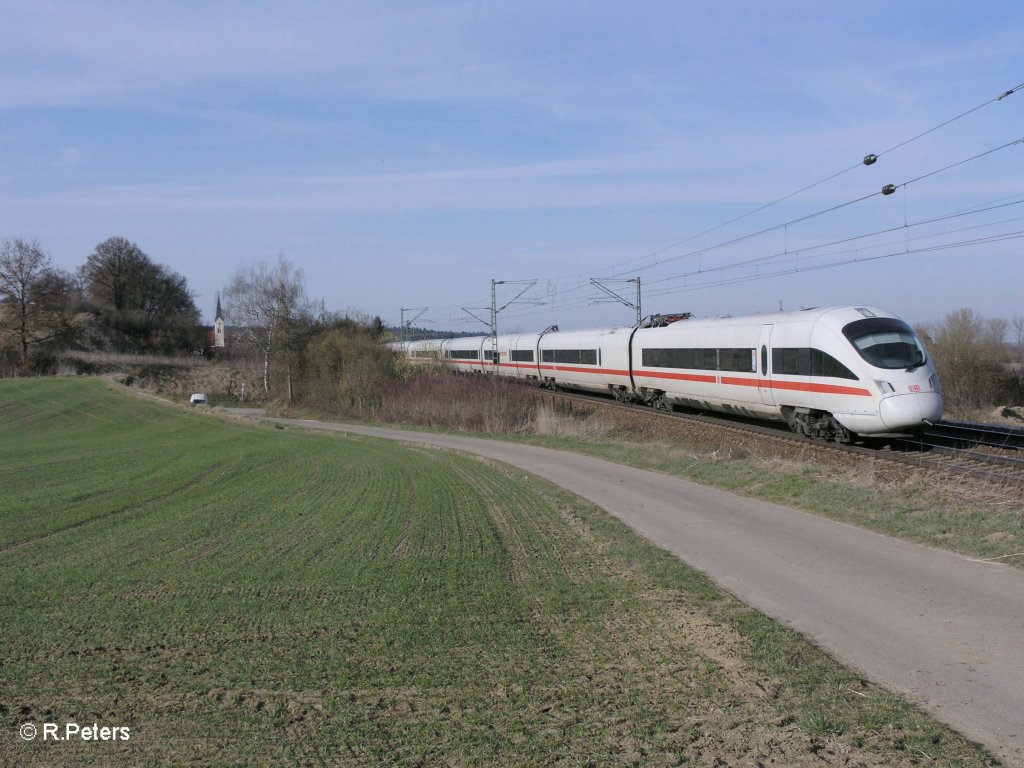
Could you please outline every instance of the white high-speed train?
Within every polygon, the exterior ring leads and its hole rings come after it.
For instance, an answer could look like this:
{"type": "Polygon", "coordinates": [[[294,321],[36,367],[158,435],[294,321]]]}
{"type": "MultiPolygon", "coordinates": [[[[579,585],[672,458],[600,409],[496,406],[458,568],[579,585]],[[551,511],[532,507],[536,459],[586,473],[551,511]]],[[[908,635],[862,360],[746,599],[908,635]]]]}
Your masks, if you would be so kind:
{"type": "Polygon", "coordinates": [[[502,335],[488,336],[398,343],[392,346],[409,358],[437,360],[440,364],[464,372],[489,373],[530,380],[544,386],[612,394],[620,400],[668,409],[676,405],[787,422],[793,432],[845,443],[857,436],[906,435],[941,419],[943,408],[938,379],[920,340],[908,324],[881,308],[846,306],[762,315],[697,320],[688,315],[654,316],[638,326],[584,331],[502,335]]]}

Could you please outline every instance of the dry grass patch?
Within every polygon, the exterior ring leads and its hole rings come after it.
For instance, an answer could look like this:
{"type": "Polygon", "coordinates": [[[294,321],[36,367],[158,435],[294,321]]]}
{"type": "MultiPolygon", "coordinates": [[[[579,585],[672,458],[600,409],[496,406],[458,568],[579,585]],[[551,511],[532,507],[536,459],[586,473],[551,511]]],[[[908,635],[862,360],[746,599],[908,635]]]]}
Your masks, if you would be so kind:
{"type": "Polygon", "coordinates": [[[542,402],[537,406],[532,425],[532,431],[535,435],[565,438],[587,438],[602,437],[612,432],[615,428],[614,421],[602,413],[583,409],[560,409],[550,402],[542,402]]]}

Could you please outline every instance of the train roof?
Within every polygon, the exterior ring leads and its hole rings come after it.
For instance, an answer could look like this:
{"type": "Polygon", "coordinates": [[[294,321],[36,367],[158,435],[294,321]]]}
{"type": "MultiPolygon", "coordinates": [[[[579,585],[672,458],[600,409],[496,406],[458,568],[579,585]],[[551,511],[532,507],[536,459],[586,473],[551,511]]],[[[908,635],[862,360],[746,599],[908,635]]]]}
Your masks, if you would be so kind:
{"type": "MultiPolygon", "coordinates": [[[[836,322],[844,324],[853,320],[868,317],[897,317],[892,312],[873,305],[836,305],[832,306],[754,314],[709,316],[700,318],[689,316],[690,313],[653,315],[640,324],[642,328],[663,328],[678,327],[682,324],[702,326],[708,324],[720,324],[724,321],[731,321],[740,324],[767,324],[792,322],[796,320],[807,320],[816,321],[833,314],[836,322]]],[[[636,326],[619,326],[549,331],[544,337],[604,334],[630,330],[636,326]]],[[[465,344],[478,344],[491,338],[488,333],[476,336],[416,340],[422,342],[465,344]]],[[[541,332],[499,332],[499,337],[505,338],[519,336],[539,336],[541,332]]]]}
{"type": "Polygon", "coordinates": [[[896,317],[890,311],[871,305],[835,305],[837,306],[817,307],[768,313],[733,315],[724,315],[700,318],[692,317],[676,320],[662,328],[680,323],[693,324],[720,323],[725,320],[747,324],[765,324],[791,322],[795,320],[817,320],[828,315],[833,315],[850,320],[867,317],[896,317]]]}

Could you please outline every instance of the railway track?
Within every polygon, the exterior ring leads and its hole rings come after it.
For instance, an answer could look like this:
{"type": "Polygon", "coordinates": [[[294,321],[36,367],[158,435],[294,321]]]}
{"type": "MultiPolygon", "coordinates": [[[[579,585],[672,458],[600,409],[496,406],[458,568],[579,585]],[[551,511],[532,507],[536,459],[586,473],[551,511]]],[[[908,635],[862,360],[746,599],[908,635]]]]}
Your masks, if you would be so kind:
{"type": "Polygon", "coordinates": [[[930,427],[918,438],[899,441],[896,446],[903,450],[926,456],[935,464],[940,464],[959,472],[978,475],[1016,485],[1024,486],[1024,430],[1015,428],[960,421],[944,421],[930,427]]]}
{"type": "Polygon", "coordinates": [[[1024,428],[1006,427],[962,421],[944,421],[931,427],[924,433],[930,445],[966,449],[990,448],[1011,451],[1024,451],[1024,428]]]}
{"type": "Polygon", "coordinates": [[[1024,488],[1024,430],[965,422],[950,421],[936,424],[917,439],[871,439],[855,446],[829,443],[792,433],[780,422],[778,426],[724,415],[657,410],[643,405],[621,403],[611,398],[586,393],[558,391],[545,393],[555,398],[608,408],[623,409],[657,419],[671,419],[679,423],[699,424],[736,435],[738,439],[755,436],[763,443],[802,448],[820,457],[827,455],[868,458],[935,472],[976,478],[993,485],[1024,488]]]}

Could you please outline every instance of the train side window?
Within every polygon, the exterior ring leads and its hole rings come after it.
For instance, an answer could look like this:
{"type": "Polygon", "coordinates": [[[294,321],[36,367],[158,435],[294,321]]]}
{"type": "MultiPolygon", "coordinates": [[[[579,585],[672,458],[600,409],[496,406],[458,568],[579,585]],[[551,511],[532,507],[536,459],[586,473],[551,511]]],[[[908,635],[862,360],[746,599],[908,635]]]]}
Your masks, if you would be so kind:
{"type": "Polygon", "coordinates": [[[533,350],[510,350],[510,360],[516,362],[534,362],[534,354],[533,350]]]}
{"type": "Polygon", "coordinates": [[[719,349],[719,370],[725,371],[744,372],[756,372],[756,351],[748,348],[726,348],[724,349],[719,349]]]}
{"type": "MultiPolygon", "coordinates": [[[[655,367],[700,370],[716,370],[746,372],[756,372],[756,349],[746,348],[647,348],[642,350],[641,363],[644,367],[655,367]]],[[[763,354],[767,355],[766,348],[763,354]]]]}
{"type": "Polygon", "coordinates": [[[598,350],[549,350],[542,350],[542,362],[548,362],[568,364],[580,364],[597,365],[598,359],[598,350]]]}
{"type": "Polygon", "coordinates": [[[772,357],[771,364],[773,374],[790,375],[794,375],[799,373],[799,361],[794,348],[782,348],[776,347],[772,349],[772,357]]]}
{"type": "Polygon", "coordinates": [[[813,377],[826,377],[858,380],[857,376],[845,366],[830,355],[821,350],[814,348],[772,348],[772,371],[777,374],[806,376],[813,377]]]}
{"type": "Polygon", "coordinates": [[[824,351],[816,349],[811,349],[811,376],[839,378],[855,380],[858,380],[858,376],[836,359],[824,351]]]}
{"type": "Polygon", "coordinates": [[[768,350],[767,346],[762,346],[761,351],[761,371],[763,375],[768,375],[768,350]]]}
{"type": "Polygon", "coordinates": [[[641,353],[641,366],[654,368],[659,367],[677,367],[673,359],[673,355],[681,350],[664,349],[656,348],[644,348],[641,353]]]}

